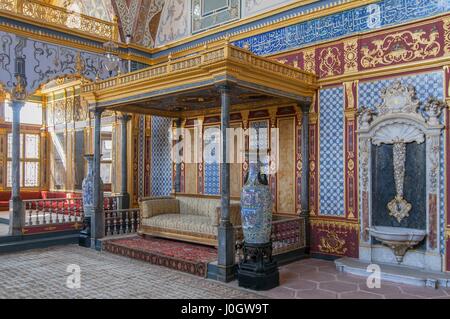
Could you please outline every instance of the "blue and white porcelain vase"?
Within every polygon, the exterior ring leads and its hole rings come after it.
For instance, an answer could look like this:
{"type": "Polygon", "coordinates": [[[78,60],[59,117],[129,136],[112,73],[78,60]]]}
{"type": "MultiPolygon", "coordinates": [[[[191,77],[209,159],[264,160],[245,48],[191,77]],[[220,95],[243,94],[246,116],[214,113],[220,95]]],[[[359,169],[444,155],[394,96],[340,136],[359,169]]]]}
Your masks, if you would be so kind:
{"type": "Polygon", "coordinates": [[[93,165],[94,155],[86,155],[84,156],[88,163],[88,171],[86,176],[83,180],[82,185],[82,192],[83,204],[85,216],[90,216],[92,212],[93,206],[93,188],[94,180],[93,169],[93,165]]]}
{"type": "Polygon", "coordinates": [[[247,244],[265,244],[271,242],[272,218],[272,211],[273,205],[272,196],[265,176],[261,174],[259,160],[249,164],[249,170],[246,182],[241,192],[241,215],[244,238],[244,242],[247,244]]]}

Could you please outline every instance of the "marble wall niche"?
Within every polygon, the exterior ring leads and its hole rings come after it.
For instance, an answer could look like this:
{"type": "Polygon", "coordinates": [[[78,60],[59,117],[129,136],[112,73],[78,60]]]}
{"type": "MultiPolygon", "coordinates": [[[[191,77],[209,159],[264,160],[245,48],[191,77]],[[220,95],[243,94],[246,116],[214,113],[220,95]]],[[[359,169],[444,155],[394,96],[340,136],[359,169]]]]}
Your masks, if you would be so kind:
{"type": "MultiPolygon", "coordinates": [[[[392,81],[380,87],[379,96],[371,101],[381,100],[380,104],[372,104],[359,108],[359,127],[358,131],[359,151],[361,214],[361,235],[359,247],[359,258],[366,262],[396,264],[434,271],[442,271],[443,261],[439,240],[441,231],[439,225],[440,189],[441,141],[443,125],[439,122],[444,103],[431,95],[429,90],[419,99],[416,88],[406,77],[404,81],[400,80],[392,81]],[[425,230],[425,237],[422,241],[408,244],[408,249],[402,259],[398,259],[399,253],[395,254],[391,247],[386,246],[388,242],[382,244],[374,238],[380,239],[376,226],[394,227],[383,231],[388,233],[398,231],[395,227],[406,228],[411,230],[401,230],[402,234],[410,235],[425,230]]],[[[406,241],[394,241],[396,246],[407,245],[406,241]]]]}
{"type": "Polygon", "coordinates": [[[409,143],[406,147],[405,179],[404,198],[413,205],[408,218],[404,218],[400,223],[394,218],[389,215],[386,205],[394,198],[396,194],[395,183],[393,174],[394,170],[393,161],[393,146],[385,144],[372,147],[372,190],[373,194],[372,209],[372,225],[377,226],[385,226],[400,227],[420,229],[426,229],[426,155],[425,144],[409,143]]]}

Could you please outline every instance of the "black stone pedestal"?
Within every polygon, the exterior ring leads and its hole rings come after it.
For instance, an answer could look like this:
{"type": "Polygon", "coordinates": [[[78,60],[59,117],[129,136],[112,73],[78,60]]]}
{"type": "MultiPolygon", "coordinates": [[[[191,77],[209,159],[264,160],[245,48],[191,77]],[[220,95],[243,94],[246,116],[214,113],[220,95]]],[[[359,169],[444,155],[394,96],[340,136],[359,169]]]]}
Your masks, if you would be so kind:
{"type": "Polygon", "coordinates": [[[83,228],[80,232],[79,239],[79,246],[89,248],[91,247],[91,228],[90,226],[91,222],[90,217],[85,217],[83,223],[83,228]]]}
{"type": "Polygon", "coordinates": [[[254,290],[268,290],[277,287],[279,284],[279,274],[277,264],[272,258],[272,243],[262,244],[248,244],[244,243],[243,248],[244,259],[240,262],[238,270],[238,276],[239,286],[242,287],[254,290]]]}

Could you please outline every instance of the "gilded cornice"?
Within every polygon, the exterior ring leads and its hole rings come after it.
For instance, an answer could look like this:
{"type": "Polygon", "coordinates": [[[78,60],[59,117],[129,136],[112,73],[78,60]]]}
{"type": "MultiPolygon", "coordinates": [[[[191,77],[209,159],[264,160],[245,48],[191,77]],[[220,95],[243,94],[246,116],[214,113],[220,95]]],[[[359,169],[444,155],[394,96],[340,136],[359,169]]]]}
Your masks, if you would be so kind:
{"type": "Polygon", "coordinates": [[[90,103],[103,107],[125,106],[133,101],[144,100],[151,97],[152,92],[157,91],[159,96],[171,93],[178,90],[185,91],[189,88],[202,87],[219,83],[221,81],[233,81],[259,87],[263,91],[267,90],[284,94],[273,94],[277,96],[284,96],[289,98],[312,97],[317,89],[316,80],[314,75],[269,59],[257,56],[248,51],[231,45],[226,41],[215,47],[207,48],[198,54],[144,69],[102,81],[84,84],[81,90],[82,94],[90,103]]]}

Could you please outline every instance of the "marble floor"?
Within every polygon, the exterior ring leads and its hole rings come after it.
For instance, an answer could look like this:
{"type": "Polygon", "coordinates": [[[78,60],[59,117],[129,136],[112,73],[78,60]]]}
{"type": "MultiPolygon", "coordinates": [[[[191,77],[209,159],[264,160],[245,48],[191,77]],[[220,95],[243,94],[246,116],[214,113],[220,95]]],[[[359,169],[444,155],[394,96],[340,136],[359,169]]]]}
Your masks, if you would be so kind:
{"type": "Polygon", "coordinates": [[[420,299],[439,298],[450,299],[450,288],[442,289],[437,289],[398,284],[385,281],[381,281],[381,287],[371,289],[367,287],[366,278],[362,277],[345,274],[337,271],[333,262],[316,259],[304,259],[279,268],[281,285],[278,287],[262,294],[270,298],[301,299],[420,299]]]}
{"type": "Polygon", "coordinates": [[[380,289],[367,289],[365,278],[352,276],[337,272],[333,262],[314,259],[307,259],[280,267],[281,286],[266,292],[254,292],[239,288],[237,281],[228,284],[224,284],[144,262],[108,253],[81,248],[76,245],[68,245],[0,255],[0,299],[11,298],[101,298],[118,299],[123,298],[212,299],[216,298],[237,299],[272,298],[295,299],[359,299],[376,298],[380,299],[415,298],[450,298],[450,289],[437,289],[409,286],[383,282],[380,289]],[[79,266],[81,289],[73,289],[66,287],[70,274],[67,267],[79,266]]]}
{"type": "Polygon", "coordinates": [[[5,224],[0,223],[0,237],[5,236],[9,235],[8,234],[9,226],[5,224]]]}
{"type": "Polygon", "coordinates": [[[118,299],[126,298],[137,299],[145,298],[160,299],[201,299],[206,298],[217,299],[248,299],[261,298],[261,295],[235,287],[180,272],[129,258],[83,248],[76,245],[68,245],[27,251],[17,253],[0,255],[0,299],[11,298],[42,298],[59,299],[74,298],[81,299],[85,298],[118,299]],[[79,267],[80,275],[80,289],[68,288],[67,283],[72,273],[67,272],[75,267],[79,267]]]}

